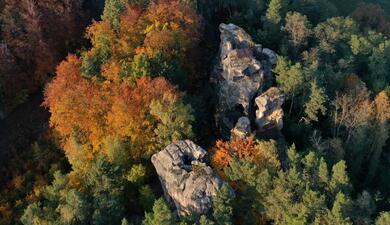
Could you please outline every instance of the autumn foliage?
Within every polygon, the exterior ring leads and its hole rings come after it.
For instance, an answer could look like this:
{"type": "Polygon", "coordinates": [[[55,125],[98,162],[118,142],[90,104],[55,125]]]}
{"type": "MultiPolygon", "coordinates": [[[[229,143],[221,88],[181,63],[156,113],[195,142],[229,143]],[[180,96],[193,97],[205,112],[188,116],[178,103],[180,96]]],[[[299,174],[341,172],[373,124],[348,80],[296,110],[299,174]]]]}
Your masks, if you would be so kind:
{"type": "Polygon", "coordinates": [[[260,168],[277,168],[281,165],[277,157],[277,147],[275,141],[259,141],[251,137],[243,139],[235,139],[228,141],[217,141],[215,146],[211,150],[212,155],[211,160],[213,166],[222,177],[226,177],[224,170],[227,166],[228,167],[233,157],[240,159],[250,160],[254,162],[260,168]]]}
{"type": "Polygon", "coordinates": [[[7,111],[26,100],[27,96],[35,91],[46,82],[50,74],[54,73],[56,66],[65,55],[68,50],[74,47],[77,38],[82,35],[83,29],[87,24],[88,13],[82,7],[82,1],[72,1],[58,0],[54,1],[42,0],[9,0],[0,2],[0,84],[1,88],[0,92],[7,111]]]}
{"type": "Polygon", "coordinates": [[[199,18],[191,7],[178,1],[160,1],[151,3],[145,8],[135,5],[124,5],[119,1],[109,2],[103,14],[103,20],[92,24],[87,30],[86,35],[91,42],[92,46],[89,50],[82,52],[80,57],[70,54],[67,59],[58,66],[56,76],[46,89],[44,105],[51,111],[50,125],[58,131],[63,138],[64,149],[72,165],[82,165],[92,160],[95,154],[101,152],[107,154],[107,146],[111,140],[117,140],[128,143],[131,158],[137,160],[150,155],[174,140],[192,137],[192,107],[183,103],[182,95],[177,88],[160,75],[169,77],[176,62],[182,62],[186,56],[187,51],[197,43],[200,24],[199,18]]]}
{"type": "MultiPolygon", "coordinates": [[[[139,160],[142,156],[149,155],[159,147],[157,139],[160,134],[155,131],[163,120],[157,116],[151,114],[150,105],[155,101],[163,102],[164,107],[168,107],[170,102],[180,102],[182,97],[179,91],[162,77],[155,78],[145,77],[140,78],[134,86],[129,84],[91,81],[80,76],[79,68],[81,63],[78,57],[71,55],[58,66],[56,78],[47,86],[44,105],[49,108],[51,114],[50,123],[61,135],[64,139],[64,148],[71,158],[76,154],[80,154],[74,148],[81,148],[85,153],[83,157],[92,158],[94,152],[100,151],[108,137],[131,141],[132,157],[139,160]]],[[[183,122],[187,125],[191,123],[192,117],[183,122]]],[[[184,114],[192,112],[184,105],[185,110],[184,114]]],[[[185,134],[191,134],[190,130],[185,134]]]]}
{"type": "Polygon", "coordinates": [[[110,22],[105,20],[99,22],[95,22],[87,29],[87,37],[91,40],[93,47],[88,51],[83,53],[81,69],[82,75],[88,78],[95,77],[106,80],[118,82],[124,81],[134,83],[136,79],[140,76],[139,74],[151,76],[169,76],[167,73],[177,61],[181,67],[186,66],[184,62],[190,51],[199,41],[200,19],[193,9],[189,6],[178,1],[159,1],[150,3],[148,7],[144,9],[133,5],[128,5],[120,15],[116,15],[120,18],[118,27],[114,27],[110,22]],[[138,70],[145,70],[148,72],[140,73],[138,70]],[[142,63],[136,60],[143,57],[142,63]]]}

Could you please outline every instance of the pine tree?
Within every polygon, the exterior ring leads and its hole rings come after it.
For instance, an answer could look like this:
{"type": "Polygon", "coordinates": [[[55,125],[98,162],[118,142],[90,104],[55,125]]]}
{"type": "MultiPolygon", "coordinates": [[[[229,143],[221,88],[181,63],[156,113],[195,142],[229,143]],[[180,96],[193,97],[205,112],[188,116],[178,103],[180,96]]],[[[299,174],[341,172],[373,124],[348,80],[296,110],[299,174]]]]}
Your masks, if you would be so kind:
{"type": "Polygon", "coordinates": [[[175,216],[174,215],[171,211],[168,205],[163,198],[159,198],[159,199],[155,201],[153,208],[153,212],[145,214],[145,218],[142,224],[145,225],[172,225],[176,224],[175,216]]]}
{"type": "Polygon", "coordinates": [[[232,218],[233,214],[232,197],[229,188],[227,184],[224,184],[221,188],[217,193],[213,200],[213,216],[215,220],[218,225],[232,225],[233,223],[232,218]]]}
{"type": "Polygon", "coordinates": [[[284,17],[283,13],[285,5],[285,0],[271,0],[268,7],[266,14],[266,17],[267,21],[275,25],[280,23],[282,19],[283,15],[284,17]]]}
{"type": "Polygon", "coordinates": [[[123,218],[121,222],[121,225],[130,225],[127,219],[125,218],[123,218]]]}
{"type": "Polygon", "coordinates": [[[332,167],[332,174],[330,182],[330,187],[334,194],[338,193],[340,191],[347,193],[350,191],[351,187],[351,186],[348,175],[346,169],[346,162],[344,161],[340,161],[332,167]]]}
{"type": "Polygon", "coordinates": [[[341,192],[339,192],[336,196],[336,198],[333,204],[333,206],[331,210],[330,224],[348,225],[352,225],[352,223],[350,217],[351,212],[352,208],[352,202],[346,195],[341,192]]]}
{"type": "Polygon", "coordinates": [[[147,211],[152,211],[153,207],[153,204],[156,199],[156,197],[151,188],[149,185],[144,185],[139,189],[140,201],[143,206],[144,210],[147,211]]]}
{"type": "Polygon", "coordinates": [[[160,122],[155,131],[157,144],[161,147],[165,147],[166,146],[174,141],[193,137],[192,126],[194,119],[191,106],[187,105],[175,98],[164,98],[160,100],[152,101],[150,105],[150,113],[157,118],[160,122]]]}
{"type": "Polygon", "coordinates": [[[307,116],[307,118],[311,121],[318,121],[318,114],[324,115],[326,114],[326,110],[325,103],[326,103],[328,98],[327,97],[323,88],[319,87],[316,81],[312,81],[314,82],[311,82],[310,93],[309,101],[305,104],[305,112],[307,116]]]}
{"type": "Polygon", "coordinates": [[[329,172],[327,164],[323,158],[320,159],[320,160],[318,172],[318,176],[320,181],[321,182],[326,185],[328,185],[329,179],[329,172]]]}
{"type": "Polygon", "coordinates": [[[102,20],[104,20],[108,22],[116,29],[119,27],[121,13],[125,10],[126,6],[126,1],[124,0],[106,0],[104,10],[102,16],[102,20]]]}
{"type": "Polygon", "coordinates": [[[277,65],[274,70],[276,74],[276,80],[278,85],[287,95],[291,102],[290,104],[289,115],[290,115],[293,107],[295,96],[300,92],[304,82],[303,70],[301,64],[299,63],[292,65],[292,62],[285,57],[278,57],[277,65]]]}

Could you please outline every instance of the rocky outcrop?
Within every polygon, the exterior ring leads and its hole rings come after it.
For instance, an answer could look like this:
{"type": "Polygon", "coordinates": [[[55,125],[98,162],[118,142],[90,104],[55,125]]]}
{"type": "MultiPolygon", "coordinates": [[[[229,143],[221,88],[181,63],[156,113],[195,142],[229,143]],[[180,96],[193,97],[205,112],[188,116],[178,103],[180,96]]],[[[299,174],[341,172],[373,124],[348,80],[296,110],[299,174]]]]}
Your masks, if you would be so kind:
{"type": "Polygon", "coordinates": [[[251,132],[251,125],[250,121],[248,117],[242,117],[238,119],[238,120],[235,127],[231,130],[231,139],[241,139],[250,136],[251,132]]]}
{"type": "Polygon", "coordinates": [[[168,146],[163,150],[153,155],[151,160],[156,170],[163,188],[166,199],[174,203],[178,211],[179,215],[189,215],[193,213],[202,214],[207,213],[212,206],[212,199],[220,188],[225,182],[213,171],[211,167],[207,165],[207,151],[192,142],[192,141],[187,140],[185,141],[179,141],[168,146]]]}
{"type": "Polygon", "coordinates": [[[217,126],[220,130],[223,136],[228,137],[229,131],[233,131],[236,124],[241,117],[246,117],[253,120],[255,113],[254,99],[265,89],[269,87],[270,80],[273,80],[271,70],[276,63],[277,57],[273,51],[253,42],[250,36],[241,28],[233,24],[221,24],[219,28],[221,33],[221,37],[219,61],[214,70],[211,81],[215,84],[217,97],[218,101],[216,109],[216,118],[217,126]]]}
{"type": "Polygon", "coordinates": [[[284,115],[282,107],[285,99],[285,95],[276,87],[272,87],[269,89],[260,95],[261,96],[256,97],[255,102],[258,109],[256,111],[256,124],[259,132],[263,132],[267,130],[281,130],[283,127],[283,115],[284,115]]]}

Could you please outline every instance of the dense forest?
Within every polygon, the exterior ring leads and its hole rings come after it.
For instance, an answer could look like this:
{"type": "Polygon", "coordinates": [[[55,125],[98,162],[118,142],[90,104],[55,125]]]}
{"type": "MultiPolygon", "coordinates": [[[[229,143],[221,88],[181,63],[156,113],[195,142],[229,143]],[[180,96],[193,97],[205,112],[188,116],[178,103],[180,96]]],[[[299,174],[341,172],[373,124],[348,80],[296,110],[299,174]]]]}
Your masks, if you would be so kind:
{"type": "Polygon", "coordinates": [[[88,0],[1,0],[0,8],[0,224],[49,225],[81,224],[206,225],[261,224],[302,225],[306,224],[343,225],[390,225],[390,11],[390,0],[88,0]]]}

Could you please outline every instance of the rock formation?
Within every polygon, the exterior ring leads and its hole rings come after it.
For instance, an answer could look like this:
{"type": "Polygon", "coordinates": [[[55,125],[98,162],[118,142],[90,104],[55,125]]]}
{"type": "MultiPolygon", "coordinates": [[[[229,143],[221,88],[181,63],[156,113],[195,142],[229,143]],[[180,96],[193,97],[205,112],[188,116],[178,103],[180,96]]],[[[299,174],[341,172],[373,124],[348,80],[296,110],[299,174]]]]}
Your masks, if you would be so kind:
{"type": "Polygon", "coordinates": [[[271,87],[270,89],[260,95],[261,96],[256,97],[255,102],[257,106],[256,115],[256,123],[258,131],[262,132],[268,130],[281,130],[283,126],[283,113],[282,104],[284,103],[285,97],[283,93],[279,89],[275,87],[271,87]]]}
{"type": "MultiPolygon", "coordinates": [[[[219,27],[221,33],[221,37],[219,61],[214,70],[211,80],[215,85],[216,89],[216,93],[218,101],[216,109],[216,118],[217,126],[224,137],[228,137],[228,131],[236,131],[234,128],[240,117],[246,117],[253,120],[255,116],[255,105],[254,100],[264,89],[268,88],[273,80],[271,70],[276,65],[277,57],[273,51],[253,42],[250,36],[241,28],[233,24],[221,24],[219,27]]],[[[274,122],[261,121],[266,125],[262,126],[263,130],[270,124],[274,122]]],[[[272,117],[266,117],[265,119],[272,117]]],[[[282,123],[278,123],[280,126],[282,123]]]]}
{"type": "Polygon", "coordinates": [[[163,150],[153,155],[151,159],[156,170],[163,188],[165,196],[167,200],[174,203],[179,214],[180,215],[189,215],[193,213],[204,214],[212,207],[212,199],[220,188],[225,182],[213,171],[211,167],[207,165],[207,151],[192,142],[192,141],[187,140],[185,141],[179,141],[168,146],[163,150]]]}
{"type": "Polygon", "coordinates": [[[251,125],[250,121],[248,117],[243,117],[239,118],[236,125],[231,131],[231,139],[239,139],[244,138],[250,135],[251,133],[251,125]]]}

